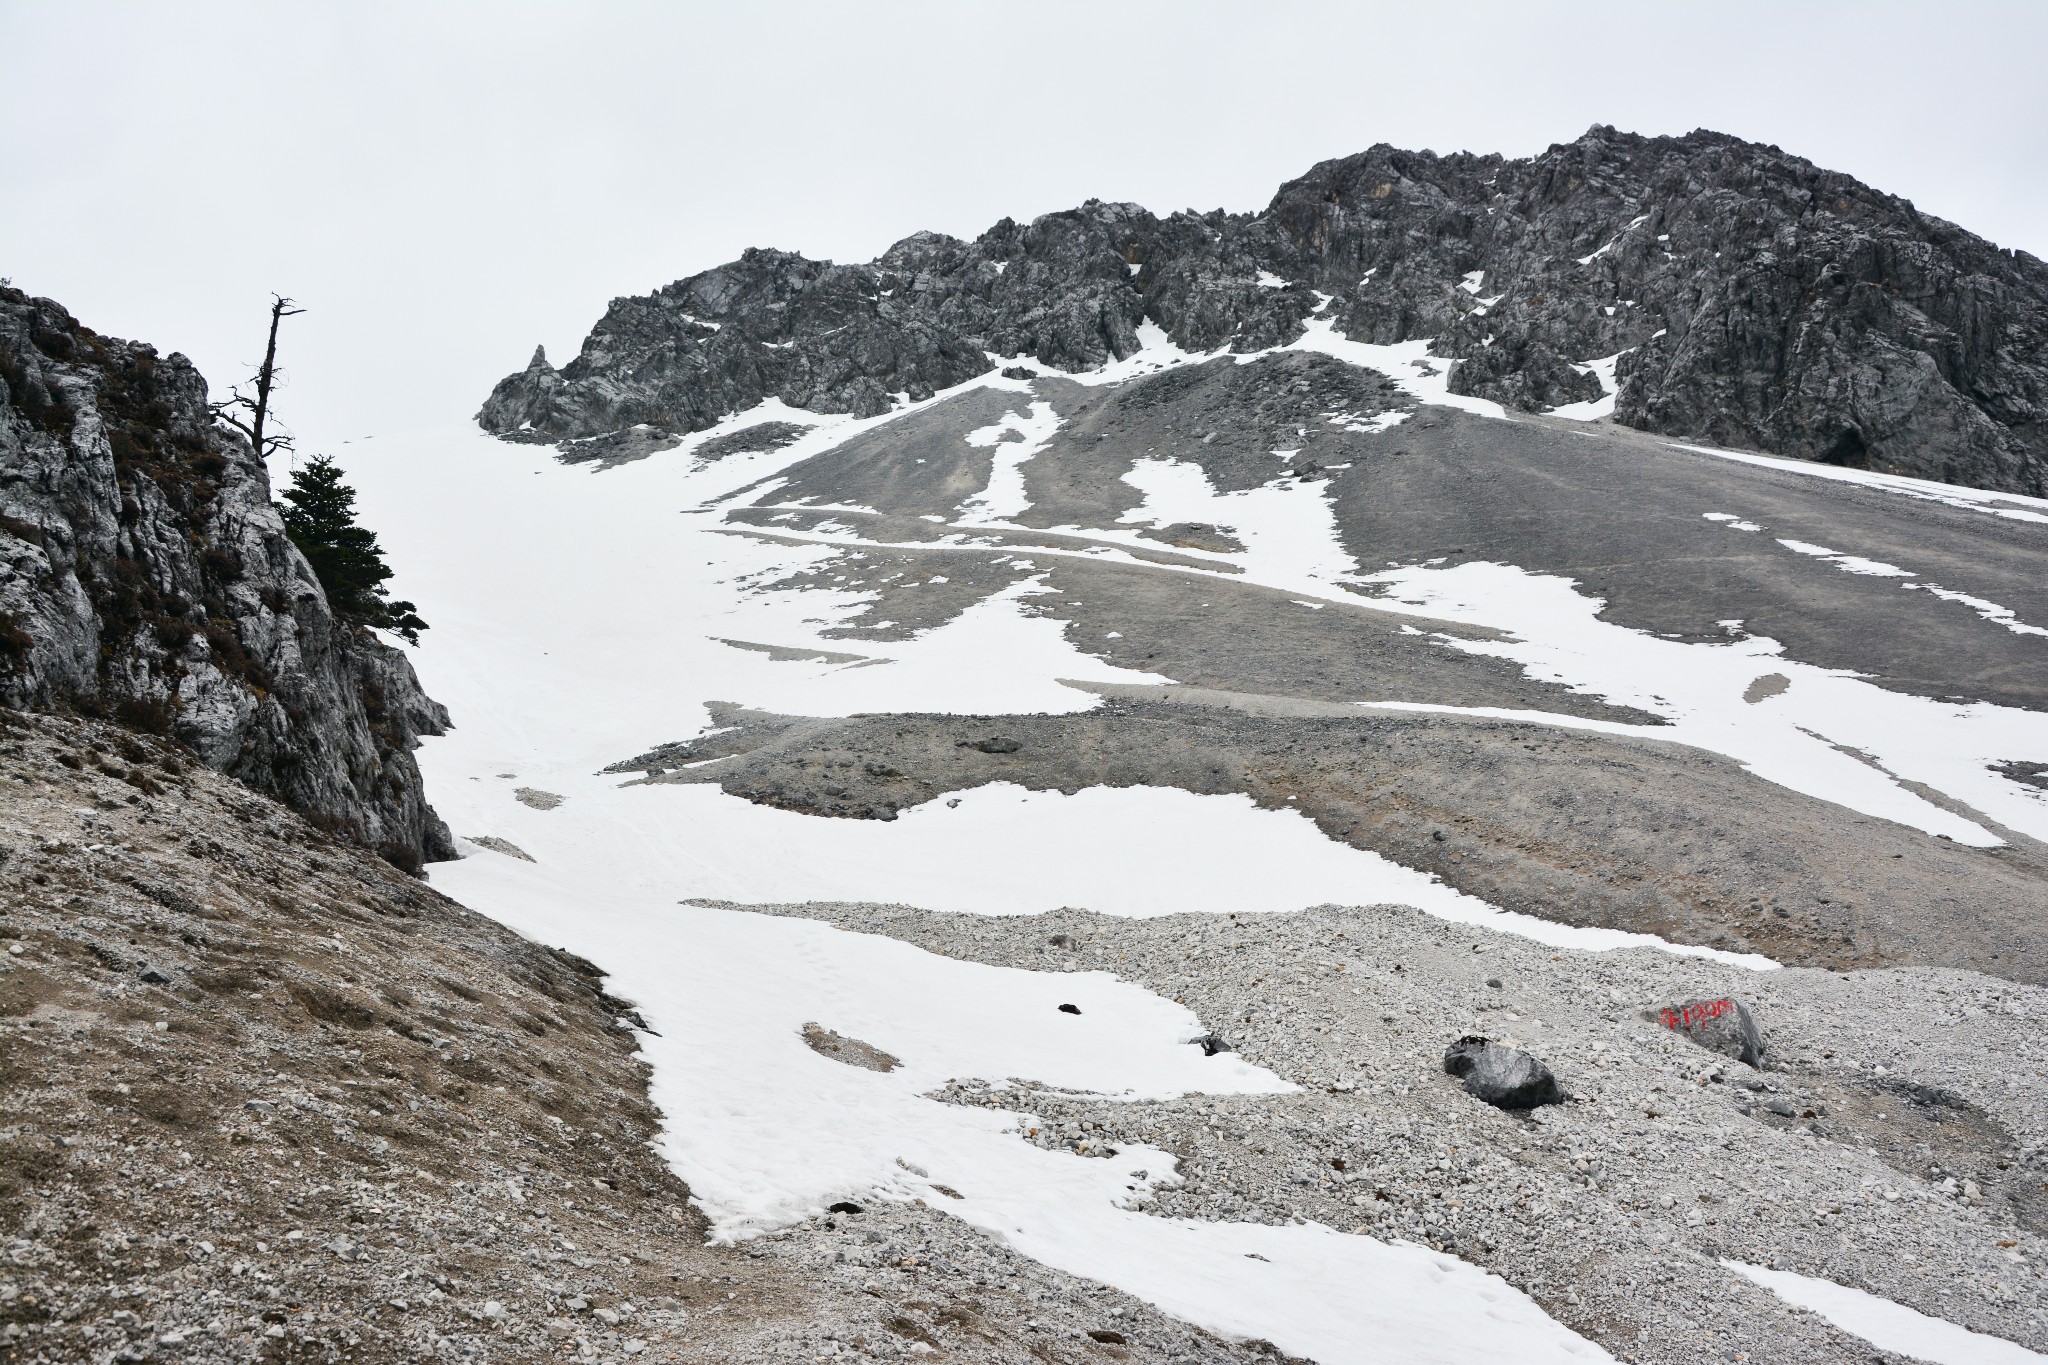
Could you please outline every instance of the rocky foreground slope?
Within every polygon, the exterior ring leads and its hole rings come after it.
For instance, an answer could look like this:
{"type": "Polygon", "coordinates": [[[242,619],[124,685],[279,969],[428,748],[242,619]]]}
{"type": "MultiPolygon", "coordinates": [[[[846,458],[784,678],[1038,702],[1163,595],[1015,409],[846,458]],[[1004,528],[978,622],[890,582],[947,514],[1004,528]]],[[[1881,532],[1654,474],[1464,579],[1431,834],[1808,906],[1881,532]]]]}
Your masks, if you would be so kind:
{"type": "Polygon", "coordinates": [[[1047,1270],[921,1206],[879,1206],[820,1218],[798,1236],[749,1247],[709,1247],[688,1191],[651,1147],[663,1120],[649,1103],[631,1004],[608,995],[595,965],[515,935],[157,740],[109,724],[0,713],[0,1361],[692,1361],[942,1358],[961,1361],[1188,1360],[1227,1365],[1277,1358],[1271,1349],[1196,1332],[1125,1297],[1047,1270]]]}
{"type": "Polygon", "coordinates": [[[1383,145],[1311,169],[1255,214],[1183,211],[1162,218],[1136,205],[1095,201],[1021,225],[1006,218],[972,241],[918,232],[870,263],[840,265],[764,248],[641,297],[616,299],[570,363],[557,371],[542,354],[498,385],[479,416],[488,430],[582,439],[641,425],[687,434],[770,396],[821,412],[882,413],[898,393],[916,400],[1018,358],[1065,372],[1135,353],[1148,324],[1188,351],[1252,351],[1293,341],[1315,312],[1351,339],[1383,344],[1423,340],[1451,366],[1451,390],[1531,411],[1602,398],[1598,361],[1611,361],[1617,420],[1648,431],[2005,491],[2043,493],[2048,460],[2048,265],[1917,211],[1912,204],[1777,149],[1709,132],[1652,139],[1598,127],[1530,159],[1404,151],[1383,145]]]}
{"type": "Polygon", "coordinates": [[[412,752],[420,736],[444,731],[448,714],[423,693],[403,653],[336,619],[310,566],[287,537],[263,466],[244,441],[211,419],[206,382],[184,356],[97,334],[52,302],[0,286],[0,702],[13,707],[69,708],[177,739],[210,766],[275,795],[307,817],[410,868],[453,854],[448,833],[427,803],[412,752]]]}

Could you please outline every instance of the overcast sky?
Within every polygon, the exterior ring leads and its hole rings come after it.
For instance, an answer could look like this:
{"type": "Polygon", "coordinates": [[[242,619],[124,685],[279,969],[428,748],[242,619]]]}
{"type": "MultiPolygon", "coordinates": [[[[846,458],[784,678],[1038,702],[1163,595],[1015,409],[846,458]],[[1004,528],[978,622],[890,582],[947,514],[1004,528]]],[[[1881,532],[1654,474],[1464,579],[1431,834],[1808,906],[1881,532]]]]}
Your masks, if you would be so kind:
{"type": "Polygon", "coordinates": [[[305,303],[283,340],[292,385],[279,402],[308,451],[354,436],[468,418],[501,375],[523,366],[536,341],[565,363],[612,295],[643,292],[763,244],[841,260],[865,259],[919,227],[972,236],[1003,215],[1024,219],[1094,197],[1135,200],[1155,210],[1260,207],[1284,178],[1374,143],[1528,155],[1600,122],[1653,135],[1708,127],[1780,146],[1856,176],[1999,242],[2048,257],[2048,3],[1449,3],[1182,3],[722,4],[110,4],[0,0],[0,276],[62,302],[91,327],[193,355],[218,391],[257,360],[269,290],[305,303]]]}

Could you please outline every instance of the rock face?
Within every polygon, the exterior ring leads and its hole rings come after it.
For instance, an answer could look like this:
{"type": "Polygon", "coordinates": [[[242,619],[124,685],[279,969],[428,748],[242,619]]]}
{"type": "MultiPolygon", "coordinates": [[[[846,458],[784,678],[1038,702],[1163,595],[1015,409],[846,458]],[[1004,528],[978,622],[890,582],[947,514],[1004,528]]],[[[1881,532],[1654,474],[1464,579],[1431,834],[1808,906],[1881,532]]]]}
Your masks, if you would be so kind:
{"type": "Polygon", "coordinates": [[[1845,465],[2040,495],[2048,470],[2048,265],[1916,212],[1912,205],[1781,151],[1709,132],[1651,139],[1600,127],[1528,160],[1370,148],[1284,184],[1262,214],[1152,214],[1136,205],[1093,202],[1022,225],[1006,219],[971,242],[920,232],[866,265],[837,265],[764,249],[642,297],[615,300],[573,361],[558,372],[539,350],[526,370],[499,383],[478,417],[490,431],[586,438],[642,423],[676,433],[700,429],[771,396],[812,410],[872,415],[1025,356],[1053,370],[1079,371],[1137,351],[1143,326],[1190,350],[1252,351],[1293,341],[1313,321],[1374,344],[1424,339],[1454,366],[1451,388],[1528,411],[1603,397],[1597,361],[1614,357],[1615,419],[1646,430],[1845,465]]]}
{"type": "Polygon", "coordinates": [[[1447,1048],[1443,1063],[1446,1073],[1463,1079],[1465,1092],[1497,1108],[1516,1110],[1563,1102],[1566,1097],[1547,1066],[1531,1054],[1478,1037],[1464,1037],[1447,1048]]]}
{"type": "Polygon", "coordinates": [[[444,731],[448,714],[423,693],[404,654],[335,619],[312,569],[286,536],[264,468],[241,438],[213,424],[205,381],[183,356],[95,334],[54,303],[0,288],[0,702],[18,708],[78,710],[180,740],[209,766],[277,797],[331,832],[376,849],[402,867],[454,856],[451,836],[426,802],[412,752],[420,736],[444,731]]]}

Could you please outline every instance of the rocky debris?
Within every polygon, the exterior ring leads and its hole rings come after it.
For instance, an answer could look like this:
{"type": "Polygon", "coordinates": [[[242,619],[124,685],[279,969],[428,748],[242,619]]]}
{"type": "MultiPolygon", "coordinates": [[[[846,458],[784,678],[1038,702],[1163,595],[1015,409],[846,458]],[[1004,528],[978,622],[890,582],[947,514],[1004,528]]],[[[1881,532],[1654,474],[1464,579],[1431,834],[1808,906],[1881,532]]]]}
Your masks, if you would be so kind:
{"type": "Polygon", "coordinates": [[[510,1353],[550,1302],[572,1291],[633,1316],[637,1335],[660,1338],[686,1321],[662,1264],[704,1255],[687,1192],[646,1146],[657,1130],[633,1036],[616,1029],[598,969],[474,915],[274,803],[142,739],[162,756],[152,794],[57,758],[124,738],[107,725],[0,713],[0,783],[12,790],[0,819],[0,934],[27,949],[0,972],[0,1048],[9,1099],[0,1129],[0,1240],[14,1249],[0,1266],[0,1318],[17,1325],[4,1358],[87,1359],[175,1344],[183,1358],[419,1358],[451,1338],[467,1352],[510,1353]],[[137,976],[121,960],[139,950],[150,965],[137,976]]]}
{"type": "Polygon", "coordinates": [[[762,422],[704,441],[692,453],[698,462],[708,464],[735,454],[769,452],[790,445],[806,434],[809,428],[789,422],[762,422]]]}
{"type": "Polygon", "coordinates": [[[0,1362],[180,1360],[200,1365],[350,1360],[369,1365],[424,1361],[904,1361],[932,1342],[946,1359],[996,1365],[1091,1347],[1084,1333],[1114,1321],[1132,1361],[1243,1365],[1267,1359],[1254,1344],[1221,1340],[1111,1290],[1045,1268],[924,1204],[842,1200],[817,1217],[738,1247],[706,1245],[704,1220],[655,1149],[663,1120],[647,1099],[647,1071],[594,965],[519,937],[160,742],[93,721],[0,714],[0,1317],[0,1362]],[[153,791],[61,757],[132,743],[153,791]],[[138,954],[167,981],[138,976],[138,954]]]}
{"type": "Polygon", "coordinates": [[[553,810],[561,805],[565,799],[559,794],[531,787],[520,787],[514,790],[514,797],[522,804],[536,810],[545,811],[553,810]]]}
{"type": "Polygon", "coordinates": [[[1112,971],[1228,1028],[1240,1057],[1302,1087],[1286,1095],[1189,1095],[1162,1102],[1130,1102],[1008,1084],[957,1081],[930,1093],[934,1100],[1014,1113],[1026,1140],[1086,1155],[1147,1145],[1174,1155],[1175,1173],[1143,1207],[1164,1218],[1313,1224],[1450,1251],[1505,1277],[1567,1325],[1638,1365],[1681,1365],[1702,1355],[1816,1365],[1870,1357],[1867,1345],[1727,1274],[1722,1257],[1828,1278],[2041,1351],[2048,1342],[2039,1314],[2048,1233],[2048,1094],[2037,1065],[2048,991],[1966,972],[1922,968],[1845,973],[1790,969],[1763,973],[1649,950],[1578,953],[1389,906],[1273,914],[1126,919],[1068,910],[1019,919],[813,902],[776,911],[890,936],[955,958],[1044,971],[1112,971]],[[1555,1059],[1572,1100],[1515,1114],[1476,1104],[1441,1081],[1441,1039],[1482,1034],[1555,1059]],[[1638,1008],[1643,999],[1719,998],[1739,992],[1772,1020],[1771,1065],[1757,1072],[1697,1051],[1638,1008]],[[1903,1087],[1938,1083],[1948,1100],[1929,1100],[1903,1087]],[[1761,1097],[1796,1107],[1790,1119],[1763,1107],[1761,1097]]]}
{"type": "Polygon", "coordinates": [[[480,835],[471,838],[470,842],[478,846],[503,855],[530,862],[536,861],[529,854],[512,842],[496,836],[480,835]]]}
{"type": "Polygon", "coordinates": [[[819,1054],[852,1066],[884,1073],[896,1070],[901,1064],[900,1059],[863,1041],[847,1037],[809,1021],[802,1027],[801,1035],[806,1045],[819,1054]]]}
{"type": "Polygon", "coordinates": [[[1180,522],[1161,527],[1140,528],[1138,535],[1166,544],[1219,554],[1241,554],[1246,547],[1236,536],[1211,524],[1180,522]]]}
{"type": "MultiPolygon", "coordinates": [[[[1361,715],[1350,704],[1291,712],[1284,697],[1197,692],[1220,672],[1215,655],[1244,647],[1238,618],[1228,618],[1208,647],[1176,616],[1151,630],[1141,618],[1109,617],[1127,636],[1102,650],[1110,663],[1158,668],[1188,684],[1128,701],[1112,689],[1102,706],[1066,715],[790,717],[713,704],[709,735],[656,749],[609,768],[665,784],[717,783],[725,792],[778,809],[874,820],[999,779],[1037,792],[1148,784],[1207,794],[1245,793],[1263,808],[1298,811],[1330,838],[1430,874],[1494,905],[1574,925],[1635,929],[1793,964],[1841,968],[1918,964],[1964,966],[2024,980],[2048,978],[2048,932],[2039,913],[2042,868],[2023,847],[1992,860],[1938,839],[1846,815],[1841,807],[1801,796],[1696,750],[1638,744],[1517,722],[1445,716],[1361,715]],[[959,744],[999,726],[1019,750],[992,758],[959,744]]],[[[1345,617],[1295,606],[1292,614],[1359,654],[1387,635],[1340,634],[1345,617]]],[[[1538,704],[1437,690],[1427,700],[1466,705],[1538,704]]],[[[1284,668],[1283,643],[1260,651],[1261,666],[1284,668]]],[[[1443,686],[1446,668],[1413,674],[1423,686],[1443,686]]],[[[1202,599],[1224,607],[1223,585],[1201,584],[1202,599]]],[[[1084,596],[1098,600],[1124,584],[1093,582],[1084,596]]],[[[1360,692],[1418,696],[1367,681],[1360,692]]]]}
{"type": "Polygon", "coordinates": [[[1027,355],[1049,371],[1080,371],[1135,353],[1145,324],[1189,351],[1256,351],[1293,341],[1314,318],[1357,340],[1386,344],[1426,338],[1452,368],[1451,388],[1532,411],[1602,396],[1593,361],[1615,358],[1616,420],[1643,429],[1834,463],[2040,495],[2048,462],[2047,265],[1921,214],[1910,204],[1772,147],[1704,131],[1650,139],[1599,126],[1528,159],[1405,151],[1383,145],[1320,165],[1280,188],[1263,212],[1155,215],[1135,205],[1095,201],[1021,225],[1006,219],[972,241],[919,232],[865,265],[839,265],[763,249],[645,296],[615,300],[569,365],[557,372],[538,349],[527,369],[498,384],[478,417],[488,431],[584,438],[646,422],[673,431],[698,431],[769,396],[818,411],[872,416],[1027,355]]]}
{"type": "Polygon", "coordinates": [[[564,464],[593,463],[601,470],[644,459],[654,454],[675,448],[681,444],[681,437],[662,429],[641,424],[581,440],[564,440],[557,445],[558,457],[564,464]]]}
{"type": "Polygon", "coordinates": [[[1994,765],[1993,770],[2012,781],[2043,790],[2048,790],[2048,763],[2016,760],[1994,765]]]}
{"type": "Polygon", "coordinates": [[[1466,1094],[1504,1110],[1527,1110],[1542,1105],[1565,1103],[1566,1097],[1547,1065],[1525,1051],[1497,1044],[1481,1036],[1467,1036],[1451,1044],[1444,1054],[1443,1068],[1447,1074],[1462,1079],[1466,1094]]]}
{"type": "Polygon", "coordinates": [[[1680,1033],[1706,1049],[1732,1058],[1752,1067],[1762,1065],[1766,1045],[1750,1011],[1744,1003],[1732,998],[1689,1001],[1660,1009],[1655,1016],[1665,1027],[1680,1033]]]}
{"type": "Polygon", "coordinates": [[[408,867],[453,855],[452,839],[426,801],[412,753],[421,736],[444,732],[448,714],[424,694],[404,653],[334,618],[312,569],[286,536],[265,469],[239,435],[215,425],[207,407],[207,384],[185,357],[95,334],[54,303],[0,285],[0,704],[35,709],[69,708],[175,739],[207,765],[280,799],[320,824],[408,867]]]}

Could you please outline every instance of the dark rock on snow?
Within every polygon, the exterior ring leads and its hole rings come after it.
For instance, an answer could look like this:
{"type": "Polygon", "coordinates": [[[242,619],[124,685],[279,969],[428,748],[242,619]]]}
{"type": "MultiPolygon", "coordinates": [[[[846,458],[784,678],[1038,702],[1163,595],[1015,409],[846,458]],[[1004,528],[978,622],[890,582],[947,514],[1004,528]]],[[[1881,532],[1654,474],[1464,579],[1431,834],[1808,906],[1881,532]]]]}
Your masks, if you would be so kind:
{"type": "Polygon", "coordinates": [[[95,334],[55,303],[0,286],[0,703],[16,708],[76,710],[177,739],[212,767],[280,799],[331,833],[377,849],[404,868],[455,855],[447,829],[427,804],[412,753],[421,735],[444,732],[448,714],[424,694],[404,654],[334,617],[312,569],[286,536],[264,467],[240,436],[214,424],[207,408],[207,384],[184,356],[95,334]]]}
{"type": "Polygon", "coordinates": [[[1764,1041],[1751,1013],[1742,1002],[1729,998],[1691,1001],[1661,1009],[1655,1017],[1668,1028],[1683,1034],[1698,1045],[1754,1067],[1760,1065],[1765,1051],[1764,1041]]]}
{"type": "Polygon", "coordinates": [[[871,264],[839,265],[766,249],[608,308],[576,358],[558,372],[538,349],[527,369],[500,382],[478,416],[491,432],[584,438],[646,423],[671,431],[700,430],[769,396],[818,411],[874,415],[1023,356],[1057,372],[1090,368],[1139,349],[1138,327],[1152,323],[1185,349],[1251,351],[1294,340],[1313,314],[1353,339],[1386,344],[1424,337],[1454,365],[1451,388],[1530,411],[1601,395],[1588,361],[1618,355],[1616,421],[1658,433],[2008,491],[2042,494],[2048,469],[2048,265],[1920,213],[1911,204],[1771,147],[1709,132],[1649,139],[1601,126],[1527,160],[1375,148],[1313,167],[1256,214],[1179,212],[1162,219],[1135,205],[1095,201],[1021,225],[1005,219],[971,242],[927,232],[904,239],[871,264]]]}
{"type": "Polygon", "coordinates": [[[1566,1096],[1545,1064],[1527,1052],[1497,1044],[1485,1038],[1469,1036],[1454,1042],[1446,1051],[1443,1065],[1447,1074],[1462,1078],[1467,1094],[1502,1109],[1528,1109],[1541,1105],[1562,1103],[1566,1096]]]}

